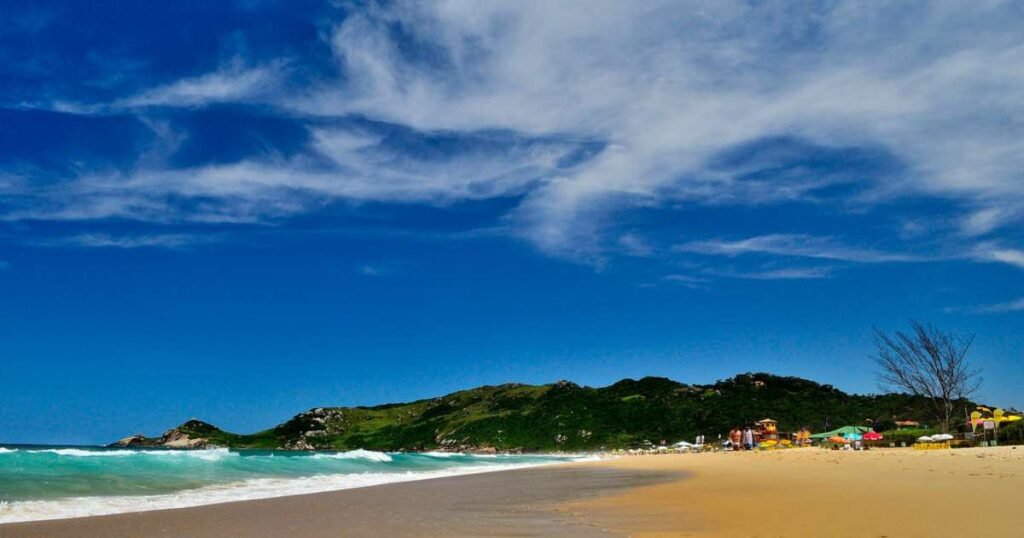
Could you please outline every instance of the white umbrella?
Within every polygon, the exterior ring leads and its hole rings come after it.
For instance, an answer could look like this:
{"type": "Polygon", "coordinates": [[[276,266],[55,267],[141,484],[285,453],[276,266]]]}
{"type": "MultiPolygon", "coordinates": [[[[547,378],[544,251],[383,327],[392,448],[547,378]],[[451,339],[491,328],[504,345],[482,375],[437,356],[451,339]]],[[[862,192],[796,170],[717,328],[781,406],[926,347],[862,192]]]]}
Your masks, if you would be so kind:
{"type": "Polygon", "coordinates": [[[922,436],[917,439],[917,441],[922,442],[933,442],[935,438],[928,436],[922,436]]]}
{"type": "Polygon", "coordinates": [[[935,441],[948,441],[954,439],[953,435],[946,433],[942,433],[944,434],[939,434],[932,436],[932,440],[935,441]]]}

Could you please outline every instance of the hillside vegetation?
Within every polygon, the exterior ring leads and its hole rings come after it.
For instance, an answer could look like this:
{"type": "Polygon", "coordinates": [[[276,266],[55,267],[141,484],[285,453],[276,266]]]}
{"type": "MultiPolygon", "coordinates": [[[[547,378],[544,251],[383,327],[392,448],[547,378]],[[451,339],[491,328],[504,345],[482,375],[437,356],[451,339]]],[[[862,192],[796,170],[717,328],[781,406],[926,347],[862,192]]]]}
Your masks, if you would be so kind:
{"type": "MultiPolygon", "coordinates": [[[[759,373],[745,374],[709,385],[688,385],[664,378],[626,379],[602,388],[585,387],[564,381],[548,385],[509,384],[468,389],[433,399],[368,407],[325,407],[308,410],[271,429],[247,435],[228,433],[195,419],[168,432],[163,438],[186,437],[195,446],[224,446],[240,448],[428,450],[564,451],[635,446],[648,441],[691,439],[702,433],[710,440],[734,427],[767,417],[780,421],[780,432],[805,426],[822,432],[826,416],[832,425],[863,424],[869,418],[884,424],[898,417],[930,422],[921,399],[901,394],[869,396],[853,395],[804,379],[759,373]]],[[[141,438],[133,445],[159,445],[159,439],[141,438]]]]}

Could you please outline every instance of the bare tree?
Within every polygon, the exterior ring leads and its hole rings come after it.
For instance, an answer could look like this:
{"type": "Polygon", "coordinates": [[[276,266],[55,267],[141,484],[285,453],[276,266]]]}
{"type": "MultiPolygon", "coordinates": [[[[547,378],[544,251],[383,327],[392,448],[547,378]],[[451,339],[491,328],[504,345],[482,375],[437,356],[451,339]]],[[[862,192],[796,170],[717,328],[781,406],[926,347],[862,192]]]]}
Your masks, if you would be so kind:
{"type": "Polygon", "coordinates": [[[981,381],[978,370],[972,368],[967,359],[974,335],[962,336],[942,331],[932,326],[911,319],[909,332],[897,331],[891,334],[875,329],[875,341],[877,350],[874,358],[881,369],[879,377],[884,385],[926,398],[943,432],[948,432],[953,420],[953,409],[956,402],[968,398],[978,390],[981,381]]]}

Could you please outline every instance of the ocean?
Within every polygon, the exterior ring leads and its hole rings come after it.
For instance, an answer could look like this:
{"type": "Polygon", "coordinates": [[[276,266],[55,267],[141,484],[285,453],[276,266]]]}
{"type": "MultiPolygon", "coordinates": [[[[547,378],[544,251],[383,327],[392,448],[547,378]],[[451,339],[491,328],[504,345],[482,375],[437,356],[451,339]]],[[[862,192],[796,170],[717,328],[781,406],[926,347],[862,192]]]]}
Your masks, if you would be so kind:
{"type": "Polygon", "coordinates": [[[391,453],[357,450],[342,452],[308,452],[216,449],[196,450],[141,449],[12,445],[0,447],[0,523],[97,515],[183,507],[353,488],[389,483],[527,467],[584,459],[585,456],[542,455],[479,455],[434,452],[422,453],[391,453]]]}

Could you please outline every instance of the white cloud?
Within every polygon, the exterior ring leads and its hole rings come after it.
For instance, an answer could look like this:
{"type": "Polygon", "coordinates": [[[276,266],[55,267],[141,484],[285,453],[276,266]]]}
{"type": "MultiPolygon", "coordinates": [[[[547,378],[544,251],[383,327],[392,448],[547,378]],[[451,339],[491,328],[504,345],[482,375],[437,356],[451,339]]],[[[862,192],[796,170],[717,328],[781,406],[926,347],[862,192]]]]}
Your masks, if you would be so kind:
{"type": "Polygon", "coordinates": [[[984,208],[968,214],[961,222],[960,227],[963,234],[970,236],[978,236],[987,234],[998,228],[1007,222],[1013,220],[1013,216],[1006,208],[984,208]]]}
{"type": "Polygon", "coordinates": [[[620,236],[617,241],[618,245],[623,252],[631,256],[640,257],[645,257],[650,256],[654,253],[655,249],[650,243],[641,236],[635,233],[627,233],[620,236]]]}
{"type": "Polygon", "coordinates": [[[87,233],[39,242],[37,244],[44,246],[70,246],[90,248],[116,248],[127,249],[151,247],[156,248],[179,248],[198,243],[210,241],[209,237],[201,238],[193,235],[183,234],[157,234],[115,235],[96,233],[87,233]]]}
{"type": "Polygon", "coordinates": [[[1017,267],[1024,268],[1024,250],[1004,247],[991,243],[982,243],[976,250],[973,256],[980,261],[986,261],[997,262],[1012,265],[1017,267]]]}
{"type": "Polygon", "coordinates": [[[830,237],[820,237],[807,235],[773,234],[737,240],[722,240],[718,239],[687,242],[673,247],[674,251],[709,255],[736,256],[747,254],[762,254],[834,260],[863,263],[878,263],[923,261],[923,259],[909,254],[888,252],[847,246],[839,243],[830,237]]]}
{"type": "Polygon", "coordinates": [[[1021,298],[1014,301],[990,305],[981,307],[975,311],[986,313],[1000,313],[1007,312],[1024,311],[1024,298],[1021,298]]]}
{"type": "Polygon", "coordinates": [[[279,89],[279,85],[286,62],[280,61],[268,65],[256,67],[247,67],[239,60],[234,60],[217,71],[199,76],[179,80],[166,85],[157,87],[127,98],[116,101],[111,105],[114,109],[159,106],[184,107],[200,106],[212,103],[243,101],[269,96],[279,89]]]}
{"type": "Polygon", "coordinates": [[[714,271],[715,276],[755,280],[809,280],[829,278],[832,272],[830,267],[790,267],[786,268],[780,268],[741,272],[733,271],[714,271]]]}
{"type": "MultiPolygon", "coordinates": [[[[911,194],[948,198],[967,210],[951,218],[965,236],[990,235],[1021,221],[1024,203],[1024,93],[1011,90],[1024,86],[1024,50],[1019,9],[1009,2],[956,2],[905,4],[809,3],[800,5],[735,0],[624,2],[609,0],[487,2],[448,0],[430,3],[396,1],[355,12],[325,34],[343,77],[302,88],[290,87],[284,61],[254,68],[238,60],[215,72],[162,86],[115,103],[115,107],[190,106],[229,101],[260,101],[302,115],[329,117],[354,114],[427,132],[477,133],[491,129],[561,139],[603,141],[607,149],[568,170],[553,166],[569,147],[512,145],[503,154],[462,153],[439,163],[380,149],[370,134],[313,126],[314,144],[341,170],[327,172],[300,160],[237,163],[186,170],[142,169],[123,176],[86,177],[67,188],[70,194],[18,214],[57,218],[92,218],[115,215],[162,220],[261,220],[308,210],[333,199],[438,203],[526,193],[525,201],[506,218],[511,229],[546,252],[599,262],[610,248],[638,253],[629,242],[613,241],[617,211],[679,201],[702,204],[762,204],[805,199],[829,181],[807,171],[752,183],[711,165],[722,152],[765,137],[790,136],[826,148],[873,147],[892,155],[904,169],[896,176],[850,178],[861,183],[856,202],[863,207],[911,194]],[[182,217],[163,199],[175,196],[207,199],[195,213],[182,217]]],[[[795,235],[687,243],[683,249],[733,255],[749,252],[871,263],[917,260],[915,256],[841,246],[829,239],[795,235]]],[[[985,258],[1022,266],[1013,251],[993,251],[985,258]]]]}
{"type": "MultiPolygon", "coordinates": [[[[727,147],[766,136],[795,135],[825,146],[880,145],[907,165],[901,180],[876,187],[873,197],[918,193],[984,202],[1000,213],[1024,203],[1024,124],[1008,120],[1024,111],[1024,96],[1006,89],[1024,84],[1024,48],[1017,32],[1019,21],[1008,4],[991,3],[962,10],[956,3],[884,6],[848,4],[803,6],[799,11],[785,4],[737,2],[656,2],[638,6],[619,2],[488,2],[450,1],[425,5],[400,2],[347,19],[333,34],[332,44],[353,82],[346,87],[297,99],[293,104],[310,113],[359,113],[425,129],[511,129],[531,133],[574,133],[609,140],[614,148],[534,193],[518,213],[526,235],[548,250],[579,250],[597,231],[593,218],[637,199],[672,195],[699,200],[727,198],[734,202],[762,202],[729,197],[739,187],[731,176],[717,177],[705,168],[710,158],[727,147]],[[403,56],[391,36],[396,24],[444,57],[441,68],[426,67],[403,56]]],[[[979,229],[1007,224],[982,217],[966,227],[979,229]]],[[[793,197],[793,193],[770,189],[760,194],[766,200],[793,197]]]]}
{"type": "Polygon", "coordinates": [[[962,312],[972,314],[998,314],[1024,311],[1024,297],[1018,299],[1006,302],[968,307],[950,307],[943,310],[947,313],[955,313],[962,312]]]}
{"type": "Polygon", "coordinates": [[[665,281],[676,282],[682,283],[689,284],[708,283],[708,279],[684,274],[670,274],[663,277],[665,281]]]}
{"type": "Polygon", "coordinates": [[[331,200],[407,202],[442,204],[520,194],[554,171],[559,160],[577,147],[575,142],[507,140],[500,144],[500,159],[495,149],[468,150],[444,157],[407,155],[381,144],[381,137],[371,133],[331,128],[312,129],[313,149],[333,164],[325,167],[324,162],[305,155],[287,159],[253,160],[180,169],[141,169],[122,174],[100,174],[88,176],[36,193],[49,202],[10,211],[4,219],[86,220],[118,217],[160,222],[192,221],[203,222],[258,222],[292,215],[320,207],[331,200]],[[183,209],[175,202],[181,198],[203,200],[183,209]]]}

